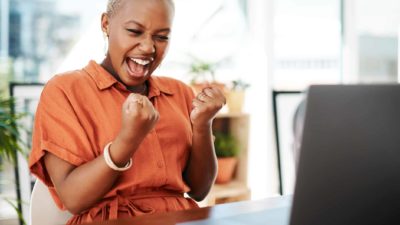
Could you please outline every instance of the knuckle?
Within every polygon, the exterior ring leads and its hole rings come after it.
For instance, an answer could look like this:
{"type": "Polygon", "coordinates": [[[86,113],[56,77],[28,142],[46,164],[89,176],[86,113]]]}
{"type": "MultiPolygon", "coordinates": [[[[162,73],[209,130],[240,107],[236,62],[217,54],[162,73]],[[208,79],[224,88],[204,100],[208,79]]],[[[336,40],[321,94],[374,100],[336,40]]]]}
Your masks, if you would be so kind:
{"type": "Polygon", "coordinates": [[[208,104],[204,107],[205,109],[205,111],[210,111],[214,109],[215,108],[213,104],[208,104]]]}

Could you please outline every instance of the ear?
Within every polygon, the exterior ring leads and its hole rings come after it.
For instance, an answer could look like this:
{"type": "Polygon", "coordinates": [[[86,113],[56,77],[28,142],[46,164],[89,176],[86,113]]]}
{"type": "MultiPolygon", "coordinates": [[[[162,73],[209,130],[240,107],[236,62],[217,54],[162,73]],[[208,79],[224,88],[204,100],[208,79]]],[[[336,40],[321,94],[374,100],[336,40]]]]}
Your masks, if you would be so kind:
{"type": "Polygon", "coordinates": [[[102,32],[106,34],[108,37],[109,35],[109,17],[107,13],[103,13],[101,17],[101,26],[102,32]]]}

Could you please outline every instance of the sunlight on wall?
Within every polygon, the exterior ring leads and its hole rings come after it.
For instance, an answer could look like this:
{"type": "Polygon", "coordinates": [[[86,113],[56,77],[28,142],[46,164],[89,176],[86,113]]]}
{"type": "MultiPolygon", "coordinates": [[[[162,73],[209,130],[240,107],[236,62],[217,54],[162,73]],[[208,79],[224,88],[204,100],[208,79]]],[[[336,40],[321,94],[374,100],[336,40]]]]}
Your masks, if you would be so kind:
{"type": "MultiPolygon", "coordinates": [[[[90,60],[94,60],[100,63],[104,57],[105,52],[104,47],[105,40],[103,39],[103,35],[100,28],[100,18],[97,18],[92,22],[87,31],[76,44],[65,58],[61,65],[57,70],[56,73],[60,73],[63,72],[77,69],[82,68],[87,65],[90,60]]],[[[41,80],[47,80],[52,77],[42,77],[41,80]]]]}

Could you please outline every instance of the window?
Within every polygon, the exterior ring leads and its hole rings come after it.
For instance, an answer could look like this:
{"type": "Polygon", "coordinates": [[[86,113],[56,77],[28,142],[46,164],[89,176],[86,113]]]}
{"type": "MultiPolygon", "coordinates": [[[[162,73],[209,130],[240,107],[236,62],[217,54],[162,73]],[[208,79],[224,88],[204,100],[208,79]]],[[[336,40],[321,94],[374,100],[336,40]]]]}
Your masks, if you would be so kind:
{"type": "Polygon", "coordinates": [[[397,82],[398,78],[398,58],[399,50],[398,46],[400,30],[400,2],[396,0],[384,0],[380,1],[368,0],[355,0],[355,13],[356,17],[355,24],[355,29],[358,46],[358,51],[357,55],[358,59],[359,81],[364,83],[379,82],[397,82]]]}
{"type": "Polygon", "coordinates": [[[341,82],[341,47],[342,49],[341,31],[340,0],[276,0],[274,3],[274,20],[273,41],[274,45],[273,54],[272,87],[274,91],[274,101],[276,104],[276,110],[275,120],[277,126],[276,135],[279,148],[277,154],[279,162],[279,176],[280,188],[279,192],[283,194],[289,194],[293,193],[295,175],[295,171],[293,151],[293,114],[297,107],[303,96],[299,94],[285,93],[285,91],[302,91],[311,84],[332,84],[341,82]]]}
{"type": "Polygon", "coordinates": [[[340,12],[340,0],[275,0],[274,23],[274,64],[273,85],[274,89],[283,90],[302,90],[308,85],[314,83],[338,83],[341,79],[340,75],[341,63],[341,35],[340,12]]]}

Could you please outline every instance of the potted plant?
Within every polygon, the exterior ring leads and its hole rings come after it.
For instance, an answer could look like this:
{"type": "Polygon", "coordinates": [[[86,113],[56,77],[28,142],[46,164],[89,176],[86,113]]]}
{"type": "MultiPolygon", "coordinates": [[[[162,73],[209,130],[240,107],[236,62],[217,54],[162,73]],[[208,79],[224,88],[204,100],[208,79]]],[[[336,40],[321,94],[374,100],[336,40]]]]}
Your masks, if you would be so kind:
{"type": "MultiPolygon", "coordinates": [[[[17,157],[17,153],[20,152],[26,155],[25,150],[24,152],[25,147],[23,143],[21,142],[18,130],[19,126],[18,127],[17,121],[24,116],[24,114],[18,113],[13,113],[12,108],[14,103],[13,99],[7,99],[0,97],[0,165],[6,161],[11,163],[15,165],[17,157]]],[[[24,220],[23,220],[21,211],[19,210],[18,203],[13,200],[6,198],[3,199],[10,204],[16,211],[20,220],[25,224],[24,220]]]]}
{"type": "Polygon", "coordinates": [[[190,65],[189,75],[191,76],[190,84],[193,88],[193,89],[196,94],[200,92],[206,87],[211,86],[215,86],[219,88],[223,91],[225,91],[225,85],[216,81],[215,75],[215,71],[217,66],[217,63],[213,63],[204,61],[197,58],[192,57],[193,59],[192,63],[190,65]]]}
{"type": "Polygon", "coordinates": [[[239,113],[243,111],[242,110],[244,102],[245,95],[245,91],[250,85],[240,79],[232,81],[230,89],[227,95],[227,104],[229,112],[235,113],[239,113]]]}
{"type": "Polygon", "coordinates": [[[17,122],[24,114],[16,114],[12,112],[11,108],[14,102],[12,99],[6,99],[0,98],[0,156],[3,160],[7,160],[13,163],[15,162],[17,156],[17,152],[24,152],[20,142],[19,141],[19,134],[18,129],[17,122]]]}
{"type": "Polygon", "coordinates": [[[219,132],[215,132],[215,139],[214,144],[217,157],[218,161],[218,172],[216,182],[218,184],[228,183],[232,178],[236,167],[237,161],[237,156],[239,152],[239,149],[237,141],[231,134],[219,132]]]}

